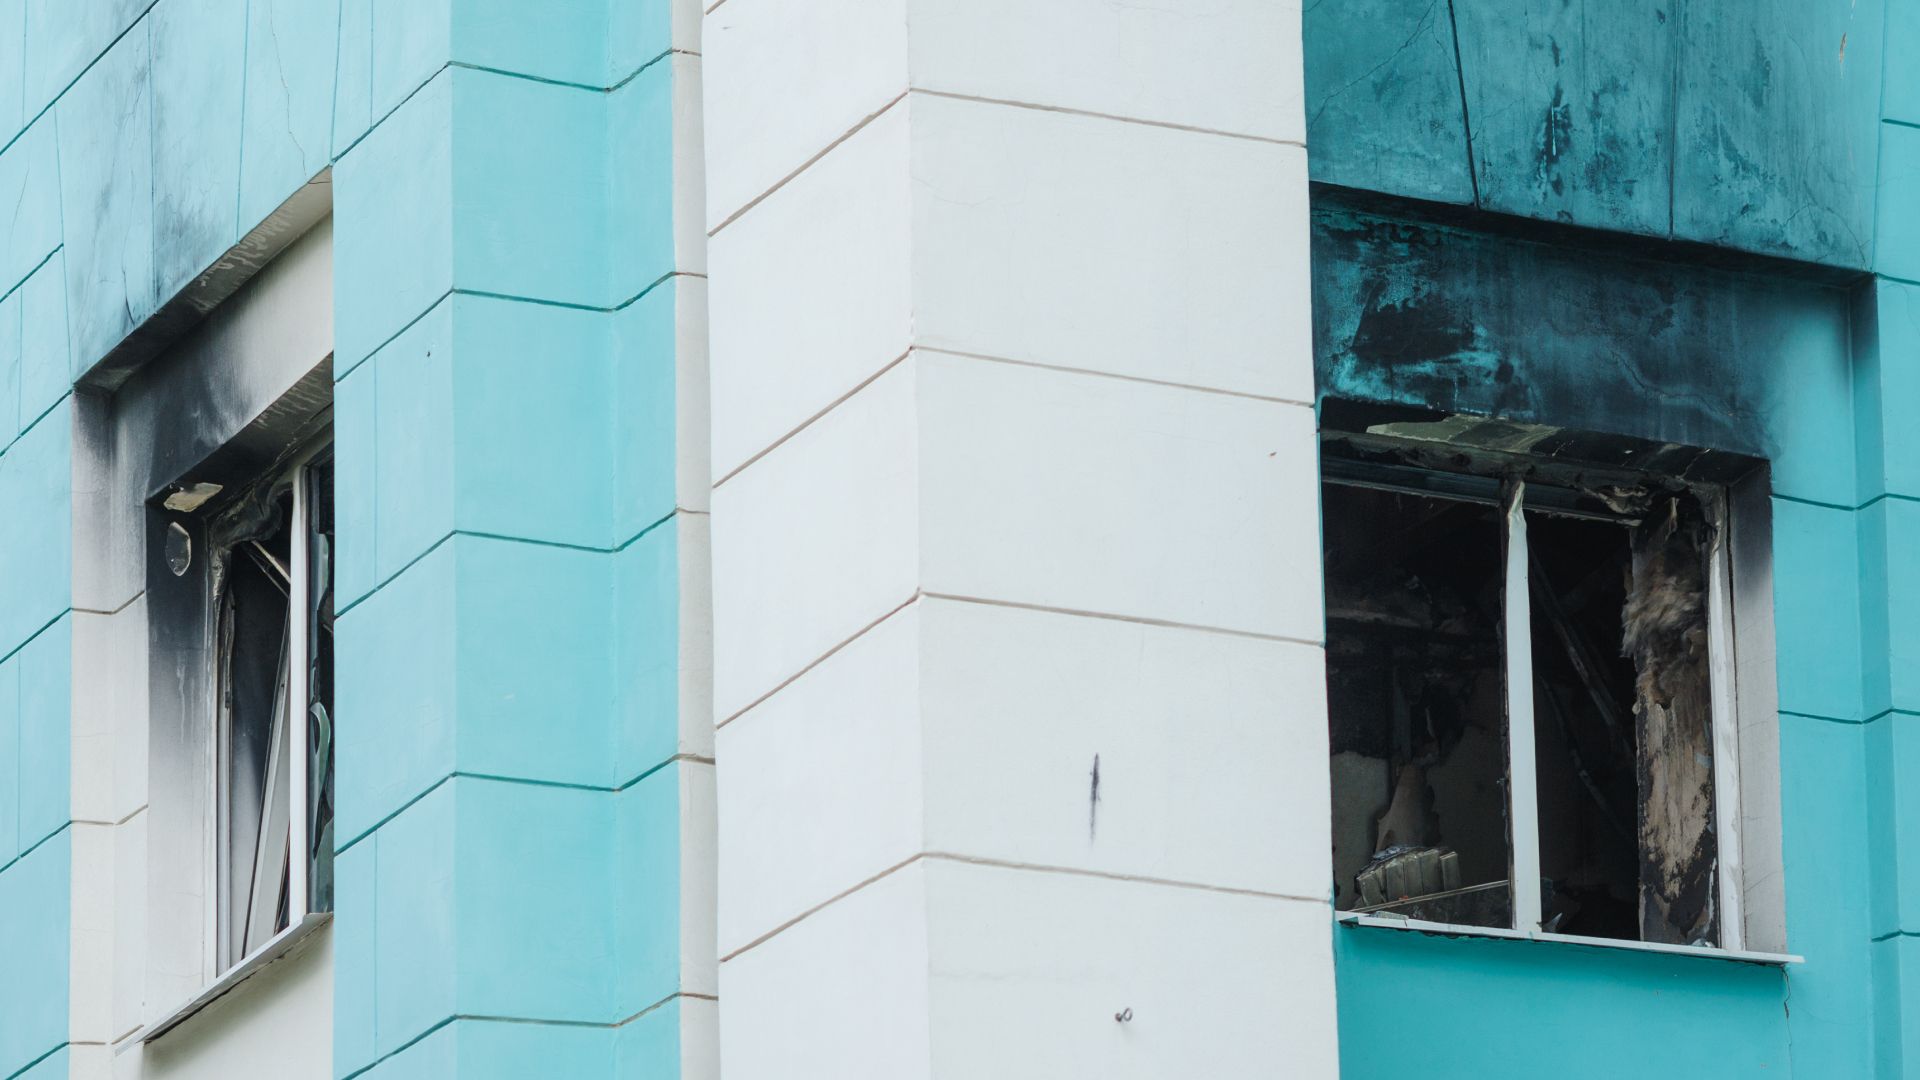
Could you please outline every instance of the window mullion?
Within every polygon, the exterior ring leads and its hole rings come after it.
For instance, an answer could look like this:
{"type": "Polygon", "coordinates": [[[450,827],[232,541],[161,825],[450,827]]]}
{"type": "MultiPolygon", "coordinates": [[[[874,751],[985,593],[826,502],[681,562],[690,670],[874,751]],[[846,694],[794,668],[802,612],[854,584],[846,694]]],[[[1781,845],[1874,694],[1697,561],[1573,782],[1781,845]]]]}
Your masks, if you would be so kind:
{"type": "Polygon", "coordinates": [[[1508,496],[1506,514],[1504,634],[1509,760],[1509,815],[1512,849],[1510,856],[1514,930],[1537,933],[1541,926],[1542,908],[1536,764],[1529,566],[1524,509],[1524,484],[1515,481],[1508,496]]]}
{"type": "Polygon", "coordinates": [[[289,541],[289,645],[287,659],[285,712],[288,722],[289,765],[288,848],[289,925],[298,923],[309,909],[309,774],[310,762],[308,712],[310,698],[308,621],[310,578],[309,531],[311,515],[307,470],[303,465],[294,475],[289,541]]]}

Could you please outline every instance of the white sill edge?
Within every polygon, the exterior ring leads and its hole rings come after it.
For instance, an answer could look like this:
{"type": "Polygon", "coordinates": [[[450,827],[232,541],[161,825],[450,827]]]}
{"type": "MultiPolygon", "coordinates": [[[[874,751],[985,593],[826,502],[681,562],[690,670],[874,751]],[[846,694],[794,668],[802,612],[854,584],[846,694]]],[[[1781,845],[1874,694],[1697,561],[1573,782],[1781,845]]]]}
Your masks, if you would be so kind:
{"type": "Polygon", "coordinates": [[[1342,925],[1404,930],[1452,936],[1555,943],[1778,966],[1803,963],[1805,958],[1796,955],[1634,941],[1492,927],[1470,926],[1342,912],[1336,919],[1342,925]]]}
{"type": "Polygon", "coordinates": [[[317,929],[333,919],[330,912],[308,913],[301,920],[278,933],[189,1000],[117,1043],[114,1052],[116,1056],[133,1046],[151,1042],[161,1037],[278,960],[284,958],[317,929]]]}

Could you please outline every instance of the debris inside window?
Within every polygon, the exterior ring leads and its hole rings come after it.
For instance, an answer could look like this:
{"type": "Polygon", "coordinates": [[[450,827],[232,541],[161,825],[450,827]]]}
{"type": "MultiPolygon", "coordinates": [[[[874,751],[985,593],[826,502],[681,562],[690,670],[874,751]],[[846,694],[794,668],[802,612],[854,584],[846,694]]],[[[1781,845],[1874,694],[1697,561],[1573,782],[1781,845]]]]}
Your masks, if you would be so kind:
{"type": "Polygon", "coordinates": [[[1677,488],[1613,488],[1580,513],[1565,499],[1528,500],[1518,546],[1507,544],[1497,479],[1455,476],[1418,490],[1333,480],[1323,490],[1336,907],[1343,911],[1385,913],[1453,925],[1531,928],[1562,934],[1689,945],[1719,944],[1717,844],[1714,823],[1714,700],[1710,677],[1708,579],[1715,529],[1699,495],[1677,488]],[[1532,762],[1511,762],[1505,680],[1516,644],[1504,619],[1506,559],[1524,559],[1530,628],[1532,762]],[[1512,817],[1523,812],[1538,822],[1537,859],[1512,850],[1512,817]],[[1512,876],[1539,874],[1539,912],[1515,912],[1512,876]],[[1514,802],[1531,789],[1534,806],[1514,802]]]}

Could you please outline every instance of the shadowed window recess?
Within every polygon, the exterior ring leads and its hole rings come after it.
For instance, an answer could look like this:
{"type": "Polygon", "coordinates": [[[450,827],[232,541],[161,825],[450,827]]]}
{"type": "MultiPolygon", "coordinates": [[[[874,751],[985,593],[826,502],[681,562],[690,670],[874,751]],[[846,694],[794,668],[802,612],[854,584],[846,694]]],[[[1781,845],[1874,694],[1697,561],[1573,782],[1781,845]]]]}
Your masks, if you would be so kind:
{"type": "Polygon", "coordinates": [[[1691,946],[1741,948],[1738,767],[1726,485],[1717,474],[1752,467],[1748,458],[1676,475],[1584,461],[1546,429],[1451,418],[1444,423],[1374,425],[1357,434],[1325,433],[1323,505],[1336,907],[1345,913],[1446,925],[1691,946]]]}

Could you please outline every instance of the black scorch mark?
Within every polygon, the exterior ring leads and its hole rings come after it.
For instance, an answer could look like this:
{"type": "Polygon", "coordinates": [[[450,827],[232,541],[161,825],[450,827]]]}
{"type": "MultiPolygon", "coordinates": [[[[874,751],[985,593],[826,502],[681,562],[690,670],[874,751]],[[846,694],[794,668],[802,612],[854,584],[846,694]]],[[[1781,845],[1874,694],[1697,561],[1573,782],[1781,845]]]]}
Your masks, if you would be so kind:
{"type": "Polygon", "coordinates": [[[1097,827],[1097,812],[1100,799],[1099,789],[1100,785],[1100,766],[1099,755],[1095,754],[1090,775],[1089,841],[1094,840],[1097,827]]]}

